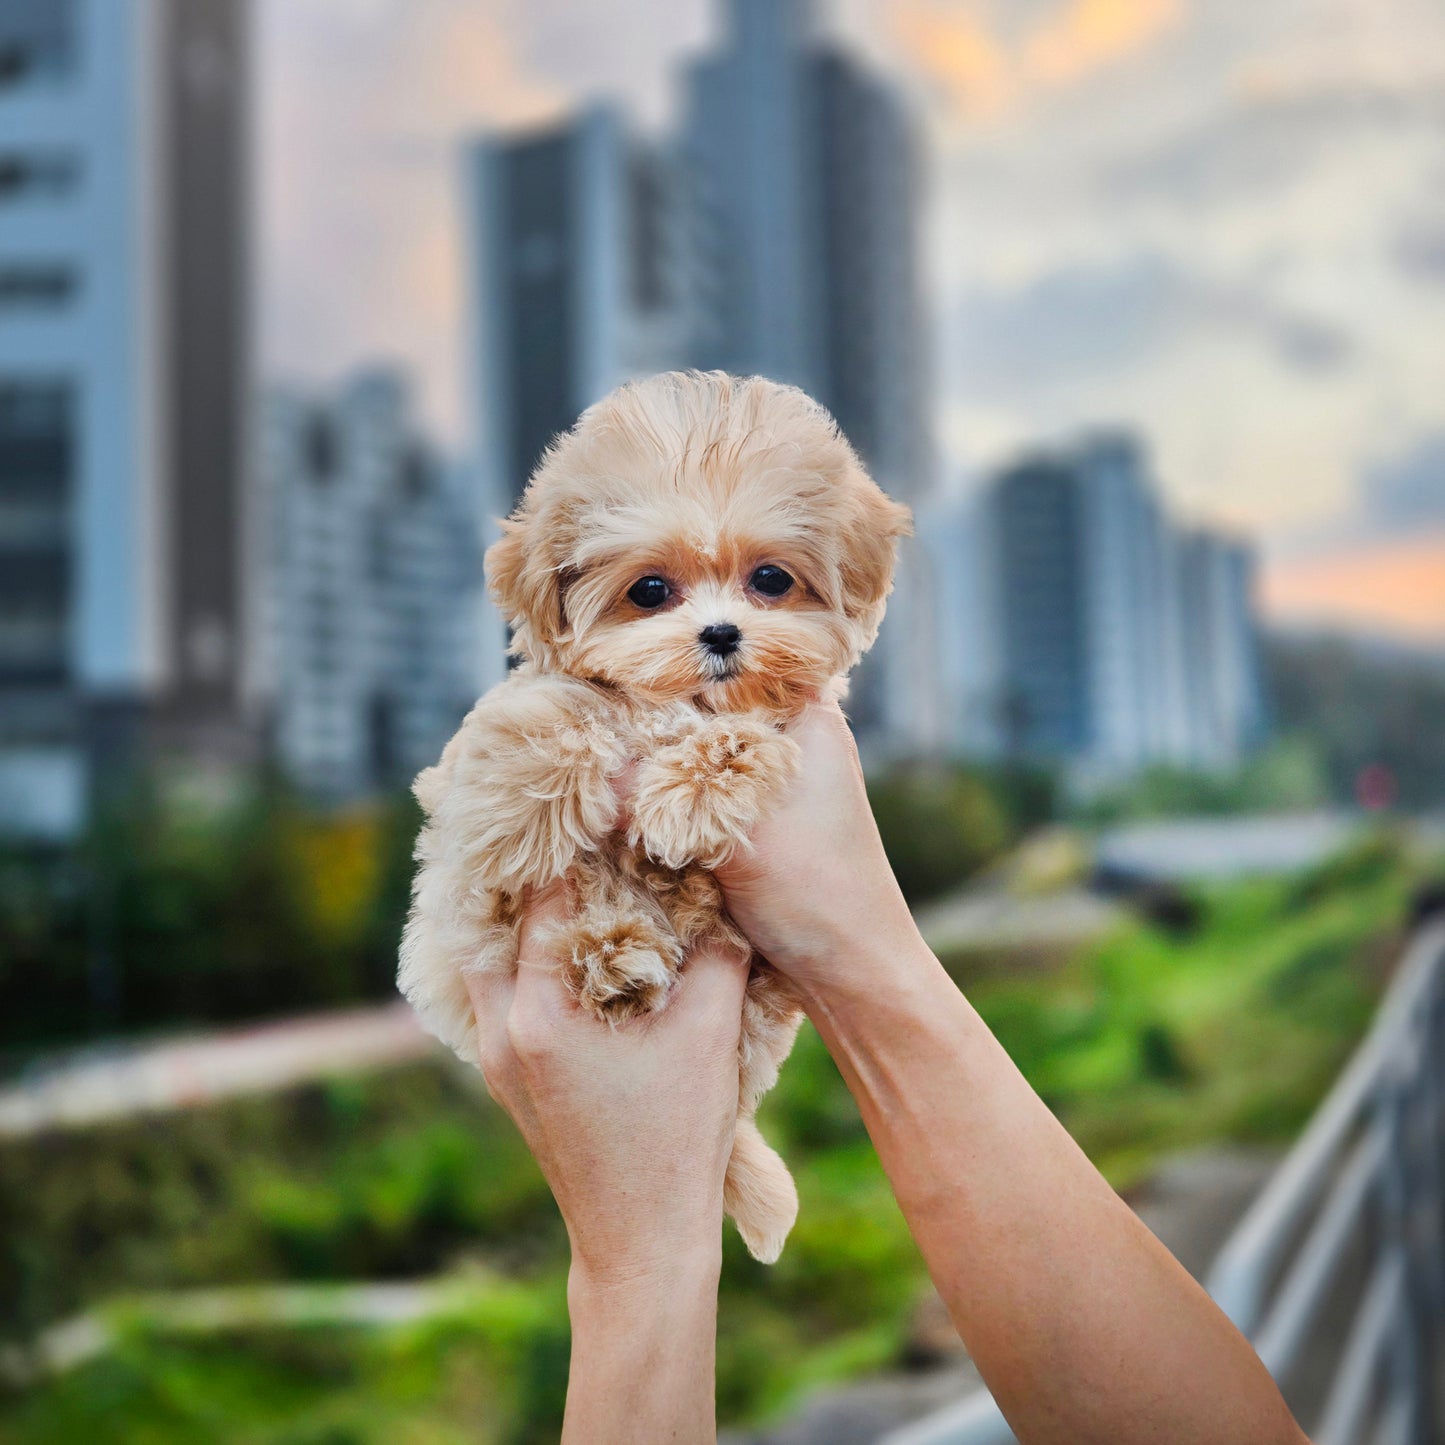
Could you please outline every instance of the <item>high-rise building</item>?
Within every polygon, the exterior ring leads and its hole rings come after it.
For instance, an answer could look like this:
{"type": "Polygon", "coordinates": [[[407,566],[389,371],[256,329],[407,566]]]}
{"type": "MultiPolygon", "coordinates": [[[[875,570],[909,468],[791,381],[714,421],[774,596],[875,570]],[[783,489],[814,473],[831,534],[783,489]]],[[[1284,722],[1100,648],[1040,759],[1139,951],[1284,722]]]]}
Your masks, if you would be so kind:
{"type": "Polygon", "coordinates": [[[922,494],[930,478],[928,397],[924,381],[925,346],[919,287],[920,150],[912,121],[897,91],[817,33],[807,0],[731,0],[725,45],[690,68],[679,151],[688,206],[685,231],[699,285],[688,364],[796,383],[827,406],[883,486],[909,501],[922,494]]]}
{"type": "Polygon", "coordinates": [[[687,176],[688,240],[703,293],[689,345],[693,364],[740,374],[760,374],[799,385],[823,401],[825,374],[822,316],[827,282],[821,265],[823,234],[820,115],[807,57],[815,43],[810,6],[797,0],[730,0],[722,48],[692,64],[687,74],[679,158],[687,176]]]}
{"type": "Polygon", "coordinates": [[[681,350],[672,172],[663,153],[632,135],[616,110],[601,105],[541,131],[479,140],[470,147],[468,162],[476,421],[489,502],[508,512],[548,443],[575,421],[581,410],[631,376],[677,365],[681,350]]]}
{"type": "Polygon", "coordinates": [[[1157,495],[1137,443],[1125,435],[1100,435],[1085,440],[1073,455],[1084,529],[1085,585],[1082,620],[1088,645],[1090,752],[1097,766],[1105,770],[1135,767],[1140,759],[1165,757],[1181,752],[1181,743],[1172,726],[1176,711],[1180,653],[1172,629],[1177,623],[1170,603],[1174,585],[1169,566],[1169,533],[1157,495]]]}
{"type": "MultiPolygon", "coordinates": [[[[689,272],[697,281],[688,363],[796,383],[826,405],[883,488],[913,504],[926,504],[932,483],[931,410],[920,289],[921,150],[915,126],[898,91],[821,35],[810,0],[730,0],[724,45],[689,68],[679,152],[685,175],[689,272]]],[[[932,750],[942,741],[943,720],[936,648],[941,579],[927,546],[905,542],[890,610],[877,646],[857,671],[847,706],[869,753],[932,750]]]]}
{"type": "Polygon", "coordinates": [[[1235,762],[1261,732],[1261,708],[1252,593],[1252,557],[1245,545],[1202,530],[1178,532],[1165,516],[1138,445],[1123,435],[1090,437],[1070,450],[1029,456],[998,474],[977,511],[975,556],[986,570],[977,603],[983,621],[985,669],[973,663],[971,706],[960,711],[959,743],[976,750],[1067,761],[1084,777],[1118,777],[1153,761],[1214,768],[1235,762]]]}
{"type": "Polygon", "coordinates": [[[996,616],[1000,632],[999,671],[994,699],[998,730],[1007,752],[1062,756],[1084,753],[1093,743],[1090,708],[1084,505],[1076,473],[1060,458],[1037,456],[1019,463],[998,479],[990,520],[996,544],[997,589],[996,616]]]}
{"type": "Polygon", "coordinates": [[[245,0],[0,0],[0,825],[61,835],[79,824],[95,784],[139,744],[177,745],[212,759],[244,751],[243,441],[246,386],[248,5],[245,0]]]}
{"type": "MultiPolygon", "coordinates": [[[[665,144],[643,145],[608,109],[595,109],[542,133],[484,140],[472,148],[470,179],[480,469],[493,514],[507,511],[546,443],[591,403],[629,376],[685,366],[759,375],[800,385],[828,407],[883,487],[912,502],[927,494],[932,464],[917,255],[921,178],[915,126],[895,91],[815,32],[808,0],[730,0],[725,42],[687,69],[680,132],[665,144]]],[[[921,546],[905,558],[883,641],[857,677],[849,708],[861,729],[895,748],[918,744],[935,726],[931,559],[921,546]]],[[[499,641],[487,677],[501,675],[499,641]]],[[[502,636],[494,618],[485,635],[502,636]]]]}
{"type": "Polygon", "coordinates": [[[1238,540],[1199,528],[1181,532],[1176,542],[1181,631],[1180,667],[1184,690],[1183,715],[1188,756],[1205,765],[1228,764],[1258,741],[1266,727],[1253,605],[1256,563],[1252,550],[1238,540]]]}
{"type": "MultiPolygon", "coordinates": [[[[479,139],[468,148],[466,209],[470,245],[472,380],[476,467],[484,530],[511,510],[547,444],[590,404],[630,377],[678,366],[684,354],[682,260],[678,239],[677,175],[664,150],[635,137],[615,108],[599,105],[540,131],[479,139]]],[[[505,674],[506,628],[485,596],[478,598],[478,684],[488,686],[505,674]]]]}
{"type": "Polygon", "coordinates": [[[331,400],[277,388],[265,400],[258,451],[262,527],[257,560],[267,580],[261,617],[260,679],[268,698],[274,754],[287,776],[307,793],[326,801],[347,801],[405,783],[435,759],[474,698],[471,623],[479,574],[475,513],[456,475],[418,438],[409,418],[407,393],[397,374],[371,370],[355,377],[331,400]]]}

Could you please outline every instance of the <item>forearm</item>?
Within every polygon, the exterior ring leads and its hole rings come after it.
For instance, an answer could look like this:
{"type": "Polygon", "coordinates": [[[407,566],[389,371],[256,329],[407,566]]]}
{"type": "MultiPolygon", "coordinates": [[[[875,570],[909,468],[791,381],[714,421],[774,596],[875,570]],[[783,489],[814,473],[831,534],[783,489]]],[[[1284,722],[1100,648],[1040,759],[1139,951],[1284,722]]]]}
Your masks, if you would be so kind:
{"type": "Polygon", "coordinates": [[[569,1279],[568,1300],[572,1326],[572,1349],[563,1438],[564,1445],[630,1445],[634,1441],[709,1442],[715,1439],[715,1333],[720,1250],[697,1249],[644,1276],[606,1280],[575,1266],[569,1279]]]}
{"type": "Polygon", "coordinates": [[[844,961],[832,975],[837,982],[808,989],[808,1009],[853,1092],[913,1233],[965,1344],[1024,1445],[1052,1442],[1297,1442],[1303,1439],[1253,1351],[1206,1295],[1113,1192],[1037,1096],[919,938],[890,958],[844,961]]]}

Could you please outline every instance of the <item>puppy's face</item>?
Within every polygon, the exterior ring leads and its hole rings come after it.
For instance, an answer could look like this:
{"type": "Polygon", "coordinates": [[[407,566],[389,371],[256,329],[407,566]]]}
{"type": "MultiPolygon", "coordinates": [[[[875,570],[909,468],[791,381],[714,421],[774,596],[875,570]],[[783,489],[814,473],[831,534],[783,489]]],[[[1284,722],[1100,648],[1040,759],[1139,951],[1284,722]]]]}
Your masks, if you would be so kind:
{"type": "Polygon", "coordinates": [[[598,680],[650,699],[690,698],[716,711],[793,708],[854,664],[875,634],[891,584],[896,538],[908,528],[908,512],[877,489],[825,413],[799,391],[760,380],[672,373],[624,388],[590,410],[543,461],[505,535],[486,559],[492,589],[516,628],[516,648],[546,669],[598,680]]]}

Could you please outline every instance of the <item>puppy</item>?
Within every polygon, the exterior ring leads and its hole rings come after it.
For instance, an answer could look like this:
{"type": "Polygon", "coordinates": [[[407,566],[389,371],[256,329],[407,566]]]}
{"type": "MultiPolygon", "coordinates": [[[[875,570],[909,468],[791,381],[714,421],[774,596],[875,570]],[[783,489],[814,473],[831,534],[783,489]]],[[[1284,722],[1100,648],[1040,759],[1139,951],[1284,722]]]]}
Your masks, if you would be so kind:
{"type": "Polygon", "coordinates": [[[577,910],[556,941],[567,987],[582,1007],[614,1023],[665,1006],[689,950],[710,941],[752,956],[740,1045],[740,1111],[726,1181],[726,1207],[755,1258],[775,1261],[798,1212],[796,1190],[784,1163],[759,1135],[753,1114],[791,1047],[802,1015],[794,996],[729,919],[713,870],[740,847],[796,770],[797,747],[780,728],[812,698],[841,690],[843,677],[874,639],[892,583],[897,539],[909,529],[909,513],[875,486],[827,413],[797,388],[719,373],[668,373],[625,386],[592,407],[546,453],[485,563],[492,593],[512,625],[518,666],[474,708],[414,790],[428,818],[419,838],[412,908],[402,944],[399,984],[430,1030],[474,1064],[476,1033],[463,974],[515,966],[523,891],[565,878],[577,910]],[[613,783],[632,769],[624,821],[613,783]]]}

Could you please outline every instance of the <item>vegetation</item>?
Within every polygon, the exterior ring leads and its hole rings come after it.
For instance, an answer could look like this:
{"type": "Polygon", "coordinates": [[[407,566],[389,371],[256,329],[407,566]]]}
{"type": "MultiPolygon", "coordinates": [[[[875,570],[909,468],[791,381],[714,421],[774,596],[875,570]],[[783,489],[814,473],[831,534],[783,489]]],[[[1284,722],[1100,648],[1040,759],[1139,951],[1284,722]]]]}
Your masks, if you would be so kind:
{"type": "Polygon", "coordinates": [[[208,809],[142,799],[100,821],[78,849],[61,852],[0,851],[0,1050],[175,1023],[245,1019],[383,996],[393,989],[396,943],[407,900],[417,813],[409,797],[339,815],[316,815],[283,791],[265,789],[208,809]]]}
{"type": "MultiPolygon", "coordinates": [[[[213,807],[180,806],[153,796],[134,798],[102,820],[78,849],[48,853],[0,848],[0,1058],[40,1046],[182,1023],[218,1023],[392,996],[396,948],[408,896],[418,812],[407,795],[340,814],[318,815],[278,788],[264,788],[213,807]]],[[[900,771],[878,781],[871,789],[887,845],[910,897],[923,897],[960,883],[1049,814],[1052,795],[1046,777],[960,768],[900,771]]]]}
{"type": "Polygon", "coordinates": [[[1354,800],[1359,776],[1365,768],[1383,766],[1392,777],[1401,807],[1420,810],[1445,806],[1445,754],[1439,743],[1445,732],[1445,664],[1438,653],[1413,652],[1325,636],[1302,638],[1281,636],[1270,639],[1264,656],[1274,720],[1280,733],[1310,738],[1331,796],[1343,802],[1354,800]]]}
{"type": "Polygon", "coordinates": [[[1266,640],[1263,662],[1274,740],[1231,772],[1207,772],[1168,766],[1154,766],[1121,785],[1080,800],[1073,811],[1081,821],[1094,824],[1173,816],[1296,810],[1357,803],[1366,772],[1383,774],[1384,801],[1415,813],[1445,806],[1445,759],[1437,741],[1445,732],[1445,668],[1438,655],[1326,636],[1296,637],[1280,635],[1266,640]]]}
{"type": "MultiPolygon", "coordinates": [[[[566,1379],[565,1242],[553,1205],[518,1139],[468,1074],[441,1063],[0,1149],[0,1298],[19,1302],[12,1339],[127,1292],[279,1280],[405,1279],[440,1274],[456,1282],[456,1306],[428,1323],[386,1328],[288,1327],[185,1338],[133,1317],[117,1349],[65,1377],[0,1398],[0,1439],[30,1442],[237,1442],[303,1445],[452,1440],[522,1442],[554,1438],[566,1379]]],[[[1046,976],[960,978],[1020,1065],[1115,1184],[1127,1188],[1164,1152],[1220,1140],[1284,1143],[1293,1136],[1358,1038],[1383,983],[1416,877],[1391,839],[1379,836],[1304,876],[1199,889],[1191,928],[1168,931],[1134,921],[1046,976]]],[[[803,1214],[779,1265],[758,1267],[728,1232],[720,1318],[719,1397],[725,1420],[773,1416],[818,1382],[901,1361],[925,1276],[845,1087],[814,1033],[806,1029],[763,1119],[798,1173],[803,1214]]]]}
{"type": "Polygon", "coordinates": [[[1317,746],[1296,735],[1278,739],[1230,772],[1203,772],[1167,765],[1152,766],[1117,788],[1107,789],[1079,801],[1074,810],[1080,821],[1101,824],[1182,816],[1208,816],[1260,812],[1284,812],[1317,808],[1332,801],[1331,784],[1317,746]]]}
{"type": "Polygon", "coordinates": [[[993,862],[1031,830],[1052,817],[1055,803],[1053,781],[1049,773],[1023,768],[987,769],[962,763],[945,764],[905,764],[869,779],[868,795],[890,861],[906,897],[912,902],[922,901],[956,887],[993,862]]]}

